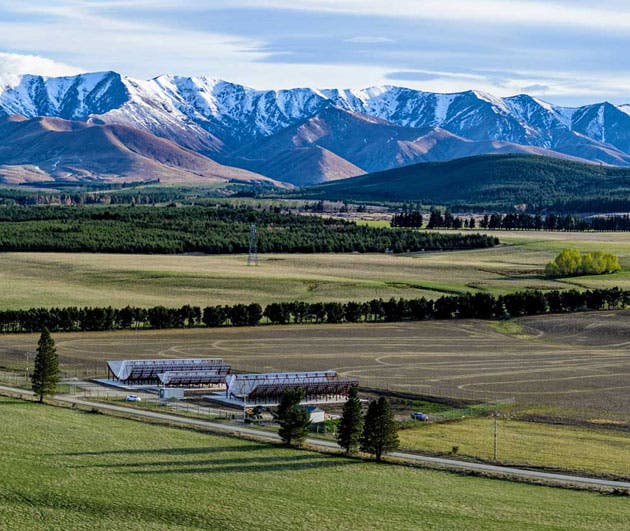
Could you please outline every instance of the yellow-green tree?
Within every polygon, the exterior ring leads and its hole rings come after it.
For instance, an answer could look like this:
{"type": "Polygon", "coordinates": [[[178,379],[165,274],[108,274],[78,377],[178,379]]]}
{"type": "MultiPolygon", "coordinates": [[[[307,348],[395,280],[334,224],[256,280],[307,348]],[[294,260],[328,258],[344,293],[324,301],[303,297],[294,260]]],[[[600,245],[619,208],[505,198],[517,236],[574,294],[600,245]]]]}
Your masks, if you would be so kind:
{"type": "Polygon", "coordinates": [[[581,255],[579,250],[575,249],[565,249],[552,261],[548,263],[545,269],[545,274],[551,277],[555,277],[575,275],[579,274],[581,263],[581,255]]]}
{"type": "Polygon", "coordinates": [[[618,257],[609,253],[606,253],[597,251],[592,253],[587,253],[582,256],[582,270],[584,274],[603,274],[618,271],[621,269],[618,257]]]}
{"type": "Polygon", "coordinates": [[[590,253],[581,254],[579,250],[575,249],[565,249],[552,261],[547,264],[545,271],[546,276],[553,277],[573,276],[589,274],[601,274],[612,273],[620,270],[621,268],[618,257],[612,254],[598,251],[590,253]]]}

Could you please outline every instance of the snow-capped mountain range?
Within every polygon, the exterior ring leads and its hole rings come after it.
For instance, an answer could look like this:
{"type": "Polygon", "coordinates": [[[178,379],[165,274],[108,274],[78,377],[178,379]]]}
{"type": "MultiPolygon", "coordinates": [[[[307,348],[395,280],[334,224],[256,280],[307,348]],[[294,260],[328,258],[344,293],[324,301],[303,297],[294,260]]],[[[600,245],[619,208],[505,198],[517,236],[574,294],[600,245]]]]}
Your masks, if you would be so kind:
{"type": "Polygon", "coordinates": [[[534,153],[630,167],[630,105],[616,106],[606,102],[574,108],[556,106],[525,94],[504,98],[477,91],[441,95],[392,85],[356,90],[298,88],[285,90],[263,91],[204,77],[160,76],[150,80],[136,80],[111,71],[56,78],[26,75],[10,85],[0,88],[0,115],[21,115],[27,118],[53,117],[95,125],[124,125],[166,139],[221,163],[244,168],[284,181],[306,184],[424,161],[440,160],[483,153],[512,152],[534,153]]]}

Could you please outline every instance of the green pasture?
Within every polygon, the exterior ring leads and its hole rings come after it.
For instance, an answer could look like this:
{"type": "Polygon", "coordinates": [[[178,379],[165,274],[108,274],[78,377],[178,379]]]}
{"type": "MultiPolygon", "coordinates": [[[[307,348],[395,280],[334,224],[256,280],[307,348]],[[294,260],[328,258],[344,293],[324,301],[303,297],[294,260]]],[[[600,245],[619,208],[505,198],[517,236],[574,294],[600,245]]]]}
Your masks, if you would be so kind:
{"type": "Polygon", "coordinates": [[[626,528],[630,513],[627,498],[455,475],[449,473],[371,463],[216,436],[24,402],[2,399],[0,405],[3,427],[0,433],[0,528],[16,530],[97,529],[117,530],[140,529],[352,529],[586,529],[610,530],[626,528]]]}
{"type": "MultiPolygon", "coordinates": [[[[529,422],[501,417],[497,418],[497,460],[503,464],[571,470],[595,474],[607,474],[626,478],[630,477],[630,438],[627,432],[608,429],[529,422]]],[[[427,424],[400,431],[401,446],[408,449],[448,454],[457,446],[457,455],[490,461],[494,459],[494,417],[477,417],[454,422],[427,424]]]]}

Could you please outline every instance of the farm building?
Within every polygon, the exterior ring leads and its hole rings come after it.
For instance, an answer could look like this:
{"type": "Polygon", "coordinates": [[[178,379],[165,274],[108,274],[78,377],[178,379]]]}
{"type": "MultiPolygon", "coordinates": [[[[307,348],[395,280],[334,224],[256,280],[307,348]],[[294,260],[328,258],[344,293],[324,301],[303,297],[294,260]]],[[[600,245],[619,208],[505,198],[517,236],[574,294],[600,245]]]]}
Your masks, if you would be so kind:
{"type": "Polygon", "coordinates": [[[285,390],[300,388],[304,391],[305,397],[301,404],[309,404],[342,402],[346,400],[351,387],[358,384],[358,380],[341,378],[336,371],[320,371],[318,372],[268,373],[258,374],[233,374],[226,376],[226,399],[232,402],[247,405],[265,405],[270,406],[278,404],[281,396],[285,390]]]}
{"type": "Polygon", "coordinates": [[[184,387],[222,384],[231,367],[220,358],[194,358],[192,359],[154,359],[132,360],[116,360],[107,362],[109,379],[125,385],[147,385],[180,386],[184,387]]]}
{"type": "Polygon", "coordinates": [[[318,407],[314,405],[308,405],[304,406],[305,410],[309,413],[309,419],[312,424],[320,424],[325,421],[326,417],[325,411],[318,407]]]}

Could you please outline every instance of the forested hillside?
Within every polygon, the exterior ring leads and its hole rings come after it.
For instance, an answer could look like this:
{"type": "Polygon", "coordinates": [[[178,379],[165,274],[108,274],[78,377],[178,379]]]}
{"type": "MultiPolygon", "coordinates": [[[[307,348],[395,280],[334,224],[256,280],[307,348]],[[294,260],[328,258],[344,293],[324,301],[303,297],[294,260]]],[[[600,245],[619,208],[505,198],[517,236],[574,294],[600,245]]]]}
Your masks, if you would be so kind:
{"type": "Polygon", "coordinates": [[[506,207],[523,204],[530,206],[548,205],[589,197],[596,205],[598,196],[611,196],[627,200],[616,206],[630,206],[630,169],[586,164],[551,158],[526,155],[489,155],[454,160],[446,162],[418,164],[315,186],[302,191],[304,196],[312,198],[403,201],[418,201],[427,204],[479,204],[506,207]]]}
{"type": "Polygon", "coordinates": [[[497,238],[476,234],[435,234],[406,230],[397,230],[360,226],[352,222],[311,216],[301,216],[270,210],[257,210],[246,208],[212,207],[68,207],[64,206],[44,207],[0,207],[0,251],[44,251],[138,253],[183,253],[196,252],[216,254],[248,252],[250,223],[257,223],[259,252],[292,253],[338,252],[400,252],[430,250],[464,249],[490,247],[498,243],[497,238]]]}

